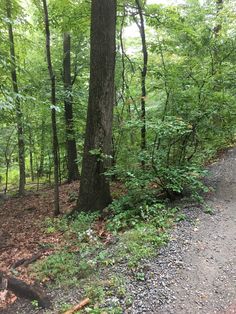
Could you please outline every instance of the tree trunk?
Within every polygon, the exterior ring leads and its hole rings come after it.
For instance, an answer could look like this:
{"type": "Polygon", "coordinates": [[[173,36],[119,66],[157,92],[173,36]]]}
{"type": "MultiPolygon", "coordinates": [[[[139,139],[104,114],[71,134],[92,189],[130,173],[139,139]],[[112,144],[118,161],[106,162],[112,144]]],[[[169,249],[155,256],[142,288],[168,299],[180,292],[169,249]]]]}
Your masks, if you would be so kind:
{"type": "Polygon", "coordinates": [[[52,133],[53,151],[54,178],[54,215],[58,215],[60,213],[59,206],[59,173],[58,148],[59,150],[58,143],[57,133],[56,116],[56,112],[55,108],[56,104],[56,91],[55,82],[56,84],[55,76],[52,65],[51,57],[50,42],[50,33],[48,13],[47,2],[46,0],[42,0],[43,4],[45,24],[46,44],[46,52],[48,67],[49,74],[51,82],[51,102],[52,106],[51,113],[52,133]]]}
{"type": "Polygon", "coordinates": [[[69,33],[64,33],[63,45],[64,55],[63,61],[64,75],[63,77],[64,81],[65,100],[64,101],[65,113],[66,135],[66,142],[67,160],[68,182],[75,181],[79,179],[79,172],[77,162],[76,163],[77,157],[77,153],[75,137],[74,131],[73,116],[73,104],[72,92],[71,69],[71,38],[69,33]]]}
{"type": "Polygon", "coordinates": [[[33,144],[32,132],[30,128],[29,131],[29,144],[30,148],[29,146],[30,160],[30,166],[31,180],[33,183],[34,179],[34,170],[33,163],[34,165],[33,159],[34,143],[33,144]]]}
{"type": "MultiPolygon", "coordinates": [[[[217,18],[220,12],[223,8],[223,0],[216,0],[216,4],[217,18]]],[[[218,37],[220,32],[222,28],[222,24],[220,23],[218,23],[215,27],[213,31],[216,38],[217,37],[218,37]]]]}
{"type": "Polygon", "coordinates": [[[107,206],[112,200],[110,193],[110,187],[104,173],[110,165],[110,161],[112,138],[112,128],[114,97],[114,81],[115,59],[115,52],[116,48],[115,41],[116,15],[116,0],[92,0],[91,23],[91,40],[90,81],[89,98],[86,129],[84,151],[83,157],[80,189],[78,205],[78,210],[92,211],[101,210],[107,206]]]}
{"type": "Polygon", "coordinates": [[[7,159],[6,164],[5,180],[5,187],[4,192],[6,195],[8,188],[8,183],[9,173],[10,161],[11,160],[7,159]]]}
{"type": "Polygon", "coordinates": [[[38,171],[38,174],[40,177],[43,176],[44,170],[44,166],[45,150],[45,120],[43,116],[41,127],[41,131],[40,148],[40,159],[38,171]]]}
{"type": "MultiPolygon", "coordinates": [[[[148,56],[147,46],[146,42],[145,25],[142,9],[141,5],[140,0],[135,0],[136,2],[137,7],[140,21],[140,23],[136,21],[140,34],[142,42],[143,63],[143,66],[141,70],[141,89],[142,93],[141,98],[141,119],[142,123],[141,132],[141,150],[144,151],[146,150],[146,94],[147,96],[146,89],[146,78],[147,74],[148,56]]],[[[145,166],[145,162],[143,159],[141,163],[143,167],[145,166]]]]}
{"type": "MultiPolygon", "coordinates": [[[[214,48],[213,48],[212,67],[212,75],[216,75],[218,73],[219,77],[221,72],[219,58],[218,43],[219,45],[219,36],[222,28],[222,24],[221,21],[216,21],[218,22],[216,26],[214,27],[213,31],[215,42],[214,48]]],[[[216,20],[219,16],[219,15],[223,8],[224,2],[223,0],[216,0],[216,20]]],[[[221,88],[221,84],[219,84],[219,80],[215,79],[215,83],[213,87],[214,91],[220,91],[222,87],[221,88]]]]}
{"type": "Polygon", "coordinates": [[[19,195],[23,195],[25,191],[25,148],[23,128],[23,118],[20,101],[19,96],[19,92],[17,79],[16,64],[15,47],[14,43],[14,39],[12,23],[11,18],[12,20],[12,7],[11,0],[6,0],[6,10],[8,21],[8,32],[10,47],[11,70],[11,74],[13,90],[16,98],[16,121],[17,125],[18,147],[19,170],[19,195]]]}

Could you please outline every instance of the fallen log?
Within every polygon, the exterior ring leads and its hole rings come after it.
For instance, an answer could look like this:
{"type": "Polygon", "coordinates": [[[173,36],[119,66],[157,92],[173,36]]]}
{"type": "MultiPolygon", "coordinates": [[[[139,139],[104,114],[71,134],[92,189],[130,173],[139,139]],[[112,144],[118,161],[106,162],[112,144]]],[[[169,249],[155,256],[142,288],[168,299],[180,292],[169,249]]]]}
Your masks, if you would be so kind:
{"type": "Polygon", "coordinates": [[[2,272],[0,272],[0,287],[2,286],[6,289],[11,291],[12,292],[18,297],[28,299],[32,301],[34,300],[38,301],[38,305],[43,308],[49,308],[51,307],[51,303],[47,295],[45,295],[43,291],[38,287],[35,287],[28,284],[21,280],[14,277],[10,276],[7,275],[2,272]]]}
{"type": "Polygon", "coordinates": [[[73,307],[65,312],[63,313],[66,314],[73,314],[79,310],[80,310],[84,307],[89,304],[90,300],[91,299],[87,298],[85,299],[78,304],[73,307]]]}

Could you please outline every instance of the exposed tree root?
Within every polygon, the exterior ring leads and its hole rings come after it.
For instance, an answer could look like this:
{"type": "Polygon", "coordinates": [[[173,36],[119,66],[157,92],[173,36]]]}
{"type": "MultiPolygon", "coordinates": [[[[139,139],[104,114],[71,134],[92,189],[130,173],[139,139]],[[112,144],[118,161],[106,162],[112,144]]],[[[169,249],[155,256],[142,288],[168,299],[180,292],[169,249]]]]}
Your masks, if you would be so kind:
{"type": "Polygon", "coordinates": [[[41,289],[37,287],[37,288],[30,285],[21,280],[15,278],[11,276],[6,275],[2,272],[0,272],[0,288],[9,290],[19,297],[28,299],[32,301],[34,300],[38,301],[39,306],[43,308],[50,308],[51,304],[49,298],[45,295],[41,289]]]}

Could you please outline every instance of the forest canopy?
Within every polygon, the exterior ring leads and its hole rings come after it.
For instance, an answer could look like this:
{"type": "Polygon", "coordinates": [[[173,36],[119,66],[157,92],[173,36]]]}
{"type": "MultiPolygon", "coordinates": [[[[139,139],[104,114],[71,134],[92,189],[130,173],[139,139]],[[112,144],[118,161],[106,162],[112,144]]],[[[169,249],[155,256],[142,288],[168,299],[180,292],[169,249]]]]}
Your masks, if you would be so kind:
{"type": "Polygon", "coordinates": [[[144,195],[153,186],[156,194],[163,190],[169,198],[187,188],[198,189],[201,184],[199,180],[203,173],[202,167],[222,149],[232,144],[235,138],[236,91],[235,87],[236,59],[236,7],[234,1],[224,0],[193,0],[164,2],[139,0],[110,2],[104,1],[105,8],[94,7],[97,1],[92,1],[92,15],[90,1],[76,0],[50,0],[46,1],[24,0],[2,0],[0,6],[0,71],[1,75],[0,90],[0,113],[1,127],[0,150],[0,183],[2,191],[6,193],[17,190],[23,195],[26,190],[47,183],[55,185],[55,213],[59,213],[58,194],[58,184],[81,179],[81,193],[77,208],[89,210],[103,209],[111,202],[109,182],[116,180],[123,182],[130,192],[144,195]],[[91,194],[97,202],[88,204],[91,194]],[[106,23],[102,23],[102,14],[107,14],[106,23]]]}

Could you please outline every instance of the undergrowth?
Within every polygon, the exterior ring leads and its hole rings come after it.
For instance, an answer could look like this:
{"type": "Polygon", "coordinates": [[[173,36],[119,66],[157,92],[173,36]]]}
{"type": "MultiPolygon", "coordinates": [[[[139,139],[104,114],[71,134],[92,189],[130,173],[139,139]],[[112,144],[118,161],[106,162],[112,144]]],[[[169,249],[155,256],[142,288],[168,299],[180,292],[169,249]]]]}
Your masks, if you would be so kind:
{"type": "MultiPolygon", "coordinates": [[[[115,200],[103,213],[88,213],[82,212],[72,218],[65,217],[55,218],[47,218],[42,226],[45,233],[53,234],[59,232],[64,234],[65,243],[60,247],[56,247],[53,254],[35,264],[33,271],[37,278],[42,281],[49,280],[52,285],[64,287],[78,285],[85,295],[91,298],[92,302],[82,313],[122,313],[119,303],[106,306],[106,299],[113,296],[119,299],[125,298],[127,303],[132,303],[125,286],[125,280],[114,276],[105,282],[100,279],[100,275],[107,267],[125,264],[133,275],[134,279],[138,281],[145,281],[145,274],[142,270],[143,261],[156,255],[159,248],[167,243],[169,237],[168,232],[175,222],[184,220],[185,216],[178,207],[170,206],[170,202],[165,198],[159,199],[160,189],[153,188],[154,183],[147,179],[146,183],[141,185],[135,176],[131,176],[128,193],[115,200]],[[103,236],[99,236],[102,230],[103,236]]],[[[204,186],[200,183],[196,183],[198,174],[192,173],[193,178],[186,178],[187,182],[193,181],[195,188],[192,194],[196,199],[201,200],[198,191],[204,186]]],[[[184,187],[177,190],[182,191],[184,187]]]]}

